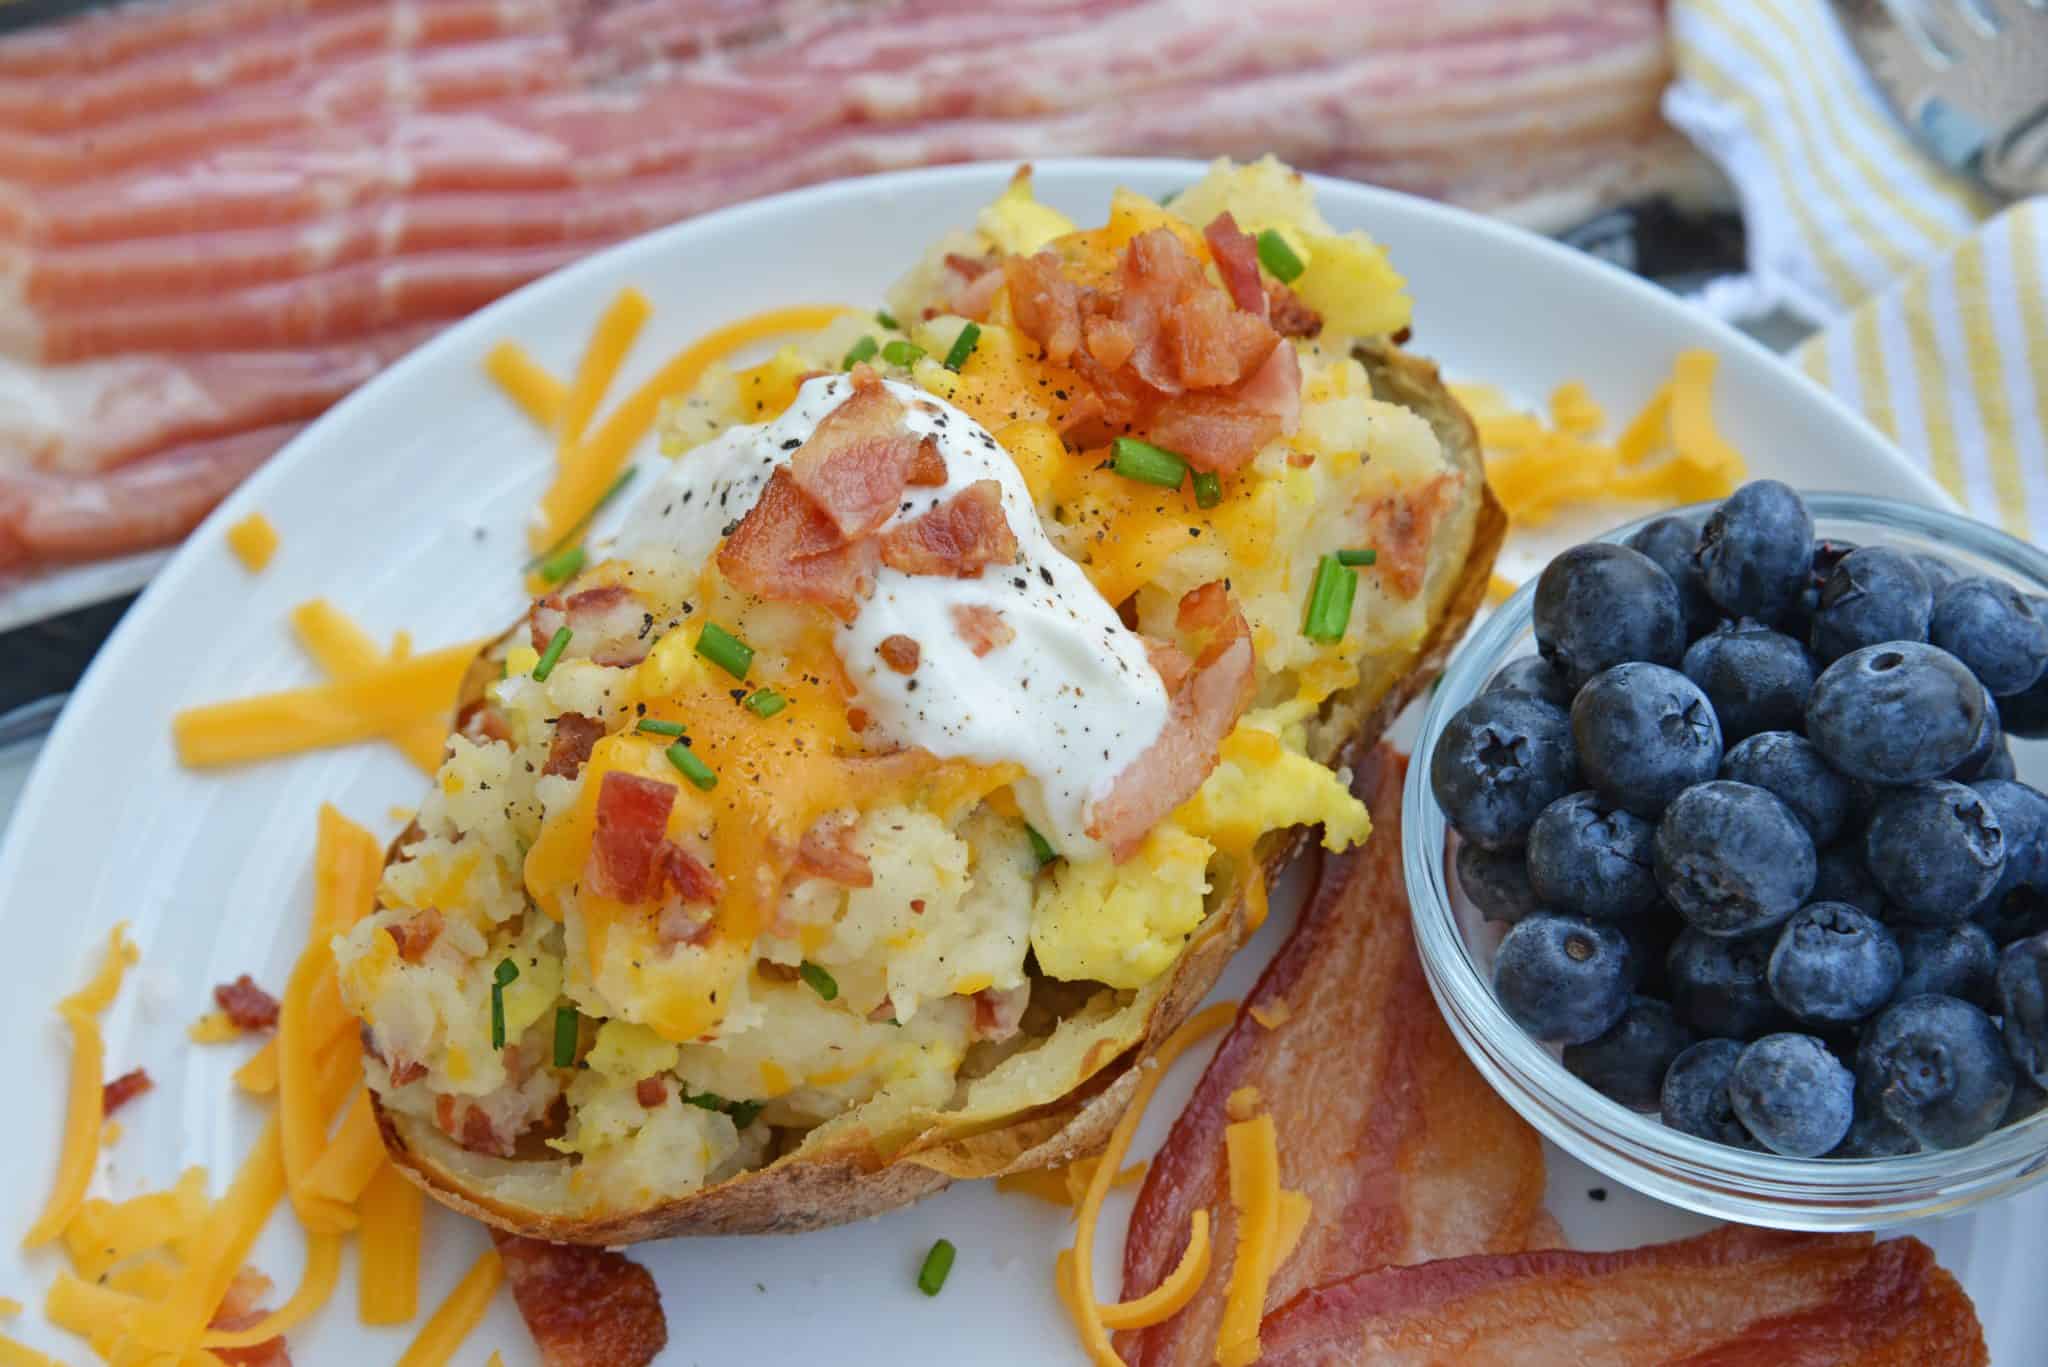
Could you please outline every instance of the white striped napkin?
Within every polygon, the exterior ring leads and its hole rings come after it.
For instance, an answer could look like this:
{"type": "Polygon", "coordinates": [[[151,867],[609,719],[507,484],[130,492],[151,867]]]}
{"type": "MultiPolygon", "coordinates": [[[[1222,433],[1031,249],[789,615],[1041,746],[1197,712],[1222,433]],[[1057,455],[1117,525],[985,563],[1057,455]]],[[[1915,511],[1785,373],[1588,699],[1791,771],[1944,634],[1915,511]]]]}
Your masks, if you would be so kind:
{"type": "Polygon", "coordinates": [[[1675,0],[1671,13],[1678,80],[1666,95],[1665,114],[1720,165],[1737,187],[1749,236],[1749,272],[1706,290],[1701,303],[1728,317],[1787,310],[1822,329],[1794,354],[1804,371],[1861,410],[1975,515],[2032,538],[2048,527],[2048,198],[2005,206],[1925,155],[1897,119],[1821,0],[1675,0]]]}

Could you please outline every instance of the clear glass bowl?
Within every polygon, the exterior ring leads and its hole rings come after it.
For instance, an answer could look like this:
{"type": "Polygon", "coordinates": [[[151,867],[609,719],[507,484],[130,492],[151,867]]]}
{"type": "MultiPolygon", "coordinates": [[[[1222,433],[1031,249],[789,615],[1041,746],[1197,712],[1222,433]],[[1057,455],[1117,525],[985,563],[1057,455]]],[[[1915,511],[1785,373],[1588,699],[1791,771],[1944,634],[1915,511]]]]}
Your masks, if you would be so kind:
{"type": "MultiPolygon", "coordinates": [[[[1759,1225],[1808,1230],[1868,1229],[1951,1212],[2018,1191],[2048,1175],[2048,1111],[1999,1131],[1969,1148],[1884,1159],[1808,1161],[1734,1149],[1666,1128],[1654,1114],[1634,1112],[1594,1091],[1564,1069],[1555,1051],[1525,1034],[1498,1005],[1490,985],[1491,956],[1505,927],[1487,923],[1453,891],[1455,841],[1429,788],[1430,756],[1448,720],[1510,659],[1532,652],[1532,581],[1479,626],[1453,659],[1425,712],[1403,794],[1404,864],[1425,974],[1451,1029],[1478,1070],[1523,1117],[1557,1145],[1614,1179],[1670,1203],[1713,1216],[1759,1225]]],[[[2048,594],[2048,554],[1954,512],[1855,495],[1807,494],[1820,536],[1936,552],[1967,571],[2000,576],[2034,593],[2048,594]]],[[[2020,778],[2048,788],[2048,742],[2011,742],[2020,778]]],[[[1621,540],[1643,523],[1619,527],[1601,539],[1621,540]]],[[[1711,504],[1677,511],[1700,520],[1711,504]]]]}

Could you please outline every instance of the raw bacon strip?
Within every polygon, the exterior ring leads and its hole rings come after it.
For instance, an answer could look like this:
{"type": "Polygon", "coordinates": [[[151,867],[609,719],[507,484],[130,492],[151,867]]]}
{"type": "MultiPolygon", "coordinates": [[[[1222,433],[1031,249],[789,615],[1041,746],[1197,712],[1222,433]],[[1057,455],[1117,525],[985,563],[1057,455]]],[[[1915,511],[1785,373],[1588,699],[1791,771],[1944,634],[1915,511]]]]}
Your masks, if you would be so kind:
{"type": "Polygon", "coordinates": [[[647,901],[657,893],[662,872],[658,856],[666,837],[667,820],[677,794],[675,786],[614,769],[604,772],[597,799],[593,839],[586,876],[589,887],[599,895],[630,904],[647,901]]]}
{"type": "Polygon", "coordinates": [[[906,574],[973,578],[989,565],[1014,563],[1019,546],[1001,506],[1001,486],[996,480],[979,480],[910,522],[890,529],[880,537],[881,562],[906,574]]]}
{"type": "MultiPolygon", "coordinates": [[[[1212,1210],[1214,1247],[1233,1247],[1236,1215],[1227,1198],[1223,1148],[1226,1098],[1239,1087],[1254,1086],[1277,1124],[1282,1187],[1301,1190],[1311,1201],[1311,1217],[1295,1253],[1275,1270],[1268,1305],[1279,1305],[1300,1290],[1378,1266],[1467,1254],[1517,1252],[1548,1226],[1540,1211],[1545,1177],[1540,1140],[1474,1071],[1438,1014],[1416,956],[1401,866],[1399,810],[1405,760],[1382,745],[1358,764],[1352,789],[1371,809],[1371,840],[1341,855],[1328,855],[1296,929],[1256,986],[1149,1170],[1134,1210],[1126,1243],[1122,1297],[1128,1300],[1153,1289],[1178,1263],[1194,1210],[1212,1210]]],[[[1201,1292],[1181,1313],[1157,1327],[1118,1335],[1119,1350],[1131,1367],[1211,1364],[1230,1262],[1219,1256],[1201,1292]]]]}
{"type": "Polygon", "coordinates": [[[491,1234],[519,1310],[547,1367],[646,1367],[668,1342],[668,1330],[659,1292],[649,1272],[621,1254],[595,1247],[555,1245],[508,1235],[495,1229],[491,1234]]]}
{"type": "Polygon", "coordinates": [[[797,487],[786,466],[774,472],[759,499],[721,546],[716,559],[721,572],[735,586],[758,597],[819,604],[847,622],[854,619],[864,598],[872,591],[880,552],[873,537],[847,544],[830,518],[797,487]]]}
{"type": "Polygon", "coordinates": [[[1728,1226],[1688,1240],[1614,1253],[1545,1252],[1474,1256],[1365,1273],[1297,1296],[1267,1317],[1261,1331],[1262,1362],[1274,1367],[1371,1362],[1378,1367],[1494,1367],[1539,1362],[1588,1367],[1868,1367],[1981,1367],[1990,1360],[1969,1298],[1920,1241],[1908,1238],[1873,1245],[1869,1236],[1784,1233],[1728,1226]]]}
{"type": "Polygon", "coordinates": [[[913,466],[917,464],[925,439],[908,431],[904,406],[870,367],[861,364],[853,370],[853,394],[824,416],[811,435],[794,454],[788,467],[795,484],[832,522],[841,537],[850,542],[877,530],[896,510],[913,466]]]}

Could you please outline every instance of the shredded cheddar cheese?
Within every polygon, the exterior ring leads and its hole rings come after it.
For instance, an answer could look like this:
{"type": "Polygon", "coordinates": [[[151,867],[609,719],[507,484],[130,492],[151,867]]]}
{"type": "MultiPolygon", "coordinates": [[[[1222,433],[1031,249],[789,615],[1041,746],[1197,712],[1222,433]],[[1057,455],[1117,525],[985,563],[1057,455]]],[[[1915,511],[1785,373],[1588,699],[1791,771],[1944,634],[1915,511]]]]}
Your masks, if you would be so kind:
{"type": "Polygon", "coordinates": [[[1488,602],[1494,604],[1504,602],[1518,590],[1520,585],[1501,574],[1495,573],[1490,577],[1486,593],[1488,602]]]}
{"type": "Polygon", "coordinates": [[[640,331],[653,311],[644,293],[629,286],[616,294],[588,340],[554,426],[559,442],[558,455],[564,465],[577,446],[640,331]]]}
{"type": "Polygon", "coordinates": [[[1250,1007],[1248,1015],[1265,1029],[1272,1030],[1279,1029],[1290,1021],[1294,1015],[1292,1009],[1283,999],[1269,1004],[1264,1004],[1250,1007]]]}
{"type": "Polygon", "coordinates": [[[1256,1114],[1262,1103],[1262,1096],[1255,1086],[1244,1086],[1234,1090],[1226,1100],[1225,1109],[1227,1117],[1235,1121],[1249,1120],[1256,1114]]]}
{"type": "MultiPolygon", "coordinates": [[[[1104,1327],[1113,1330],[1144,1329],[1165,1321],[1185,1307],[1200,1289],[1209,1272],[1212,1259],[1209,1212],[1200,1209],[1191,1216],[1189,1243],[1175,1269],[1153,1291],[1130,1301],[1099,1305],[1096,1311],[1104,1327]]],[[[1056,1286],[1072,1314],[1077,1283],[1071,1251],[1063,1249],[1056,1259],[1056,1286]]]]}
{"type": "Polygon", "coordinates": [[[24,1307],[21,1302],[9,1297],[0,1297],[0,1319],[19,1317],[24,1307]]]}
{"type": "MultiPolygon", "coordinates": [[[[1011,1174],[997,1178],[997,1189],[1031,1196],[1049,1203],[1076,1208],[1083,1198],[1100,1158],[1091,1156],[1077,1159],[1063,1166],[1011,1174]]],[[[1126,1187],[1142,1179],[1149,1166],[1148,1161],[1142,1160],[1124,1168],[1113,1177],[1110,1184],[1112,1188],[1126,1187]]]]}
{"type": "Polygon", "coordinates": [[[193,1022],[188,1028],[187,1035],[191,1042],[199,1044],[213,1044],[230,1042],[241,1038],[245,1032],[224,1011],[215,1010],[206,1013],[193,1022]]]}
{"type": "Polygon", "coordinates": [[[262,571],[272,559],[280,544],[280,537],[273,524],[261,513],[253,513],[231,525],[226,534],[227,543],[244,568],[253,574],[262,571]]]}
{"type": "Polygon", "coordinates": [[[335,1235],[309,1232],[305,1269],[298,1288],[287,1302],[248,1328],[236,1330],[207,1330],[199,1342],[206,1348],[249,1348],[283,1334],[308,1319],[326,1304],[331,1297],[339,1276],[341,1241],[335,1235]]]}
{"type": "Polygon", "coordinates": [[[358,1090],[342,1122],[325,1149],[306,1174],[304,1186],[317,1199],[354,1207],[386,1157],[367,1087],[358,1090]]]}
{"type": "Polygon", "coordinates": [[[104,1046],[98,1019],[114,1001],[127,969],[140,957],[122,922],[112,929],[100,968],[86,985],[59,1003],[58,1012],[70,1029],[73,1039],[65,1135],[57,1175],[42,1212],[23,1238],[22,1248],[35,1249],[57,1238],[81,1208],[101,1144],[101,1129],[103,1122],[104,1046]]]}
{"type": "Polygon", "coordinates": [[[240,1089],[253,1095],[268,1095],[275,1092],[278,1080],[277,1044],[274,1038],[268,1041],[233,1074],[233,1080],[240,1089]]]}
{"type": "Polygon", "coordinates": [[[554,431],[567,403],[568,387],[544,368],[518,343],[509,339],[499,342],[485,357],[484,368],[487,374],[538,426],[550,432],[554,431]]]}
{"type": "Polygon", "coordinates": [[[63,1363],[6,1335],[0,1335],[0,1367],[66,1367],[63,1363]]]}
{"type": "MultiPolygon", "coordinates": [[[[324,599],[313,599],[296,606],[290,617],[299,643],[330,678],[344,682],[362,677],[383,665],[396,663],[411,653],[396,646],[388,655],[377,647],[375,641],[345,614],[324,599]]],[[[389,737],[414,765],[431,776],[439,766],[446,748],[445,717],[411,722],[388,733],[389,737]]]]}
{"type": "Polygon", "coordinates": [[[397,1367],[443,1367],[481,1320],[503,1279],[503,1264],[495,1249],[485,1252],[424,1326],[398,1361],[397,1367]]]}
{"type": "Polygon", "coordinates": [[[387,1161],[375,1173],[358,1200],[359,1228],[359,1319],[367,1325],[391,1325],[409,1322],[417,1314],[420,1237],[424,1195],[387,1161]]]}
{"type": "Polygon", "coordinates": [[[1260,1357],[1259,1330],[1278,1246],[1280,1193],[1276,1131],[1270,1114],[1229,1124],[1225,1130],[1230,1197],[1237,1214],[1238,1239],[1218,1332],[1216,1359],[1218,1367],[1247,1367],[1260,1357]]]}

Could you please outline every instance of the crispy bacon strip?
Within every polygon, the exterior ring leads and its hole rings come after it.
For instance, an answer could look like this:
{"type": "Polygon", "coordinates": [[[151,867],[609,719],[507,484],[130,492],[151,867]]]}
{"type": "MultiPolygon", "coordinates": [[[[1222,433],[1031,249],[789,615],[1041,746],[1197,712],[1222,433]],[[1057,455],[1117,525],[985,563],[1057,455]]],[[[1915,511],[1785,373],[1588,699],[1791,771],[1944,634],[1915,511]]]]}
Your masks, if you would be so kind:
{"type": "Polygon", "coordinates": [[[575,712],[564,712],[557,719],[547,758],[542,769],[542,775],[575,778],[588,760],[596,744],[607,733],[604,721],[575,712]]]}
{"type": "Polygon", "coordinates": [[[1222,624],[1228,616],[1231,602],[1223,580],[1212,580],[1184,594],[1177,605],[1176,625],[1179,630],[1186,632],[1209,629],[1222,624]]]}
{"type": "Polygon", "coordinates": [[[218,1007],[239,1030],[249,1031],[273,1028],[278,1022],[280,1003],[254,982],[250,975],[242,974],[234,981],[216,986],[213,994],[218,1007]]]}
{"type": "Polygon", "coordinates": [[[600,895],[628,903],[645,902],[657,893],[660,870],[658,855],[665,839],[667,820],[676,796],[675,786],[613,769],[603,774],[595,814],[595,829],[586,877],[589,888],[600,895]]]}
{"type": "Polygon", "coordinates": [[[975,578],[986,565],[1013,563],[1018,553],[1018,542],[1002,511],[1000,483],[992,479],[975,481],[951,498],[908,523],[891,528],[880,537],[881,562],[908,574],[975,578]]]}
{"type": "Polygon", "coordinates": [[[1150,418],[1151,439],[1185,456],[1191,465],[1204,470],[1230,474],[1251,460],[1265,444],[1293,431],[1299,424],[1301,383],[1298,358],[1291,344],[1276,340],[1260,365],[1238,382],[1223,389],[1185,393],[1163,403],[1150,418]]]}
{"type": "MultiPolygon", "coordinates": [[[[1305,1288],[1387,1264],[1482,1252],[1517,1252],[1548,1226],[1541,1216],[1544,1170],[1540,1140],[1473,1070],[1435,1008],[1416,955],[1401,868],[1399,809],[1405,760],[1383,745],[1359,764],[1353,789],[1370,807],[1375,830],[1368,843],[1344,854],[1325,856],[1318,882],[1295,931],[1258,983],[1148,1172],[1126,1242],[1122,1296],[1127,1300],[1152,1290],[1180,1261],[1194,1210],[1212,1210],[1214,1247],[1233,1247],[1236,1215],[1227,1198],[1223,1137],[1228,1095],[1241,1087],[1256,1086],[1279,1131],[1281,1185],[1305,1192],[1313,1213],[1295,1253],[1275,1271],[1268,1303],[1275,1306],[1305,1288]]],[[[1178,1315],[1155,1328],[1118,1335],[1119,1350],[1131,1367],[1206,1367],[1211,1362],[1230,1261],[1220,1258],[1194,1300],[1178,1315]]]]}
{"type": "Polygon", "coordinates": [[[621,585],[601,585],[573,593],[565,599],[555,594],[536,601],[530,613],[530,638],[535,649],[544,652],[558,629],[566,625],[573,632],[567,653],[570,658],[586,658],[604,666],[629,667],[643,661],[651,647],[652,618],[633,591],[621,585]]]}
{"type": "Polygon", "coordinates": [[[1268,280],[1266,284],[1269,321],[1277,333],[1283,337],[1313,338],[1321,332],[1323,321],[1319,313],[1306,304],[1292,288],[1277,281],[1268,280]]]}
{"type": "Polygon", "coordinates": [[[1690,1239],[1615,1253],[1545,1252],[1470,1256],[1361,1274],[1300,1295],[1267,1316],[1260,1335],[1267,1367],[1370,1362],[1377,1367],[1491,1367],[1540,1362],[1592,1367],[1981,1367],[1989,1361],[1979,1322],[1966,1295],[1920,1240],[1906,1238],[1873,1245],[1869,1235],[1800,1234],[1727,1226],[1690,1239]]]}
{"type": "Polygon", "coordinates": [[[1058,254],[1045,250],[1029,257],[1009,256],[1002,263],[1015,319],[1020,330],[1041,344],[1047,358],[1056,364],[1067,364],[1083,342],[1083,306],[1093,294],[1064,276],[1058,254]]]}
{"type": "Polygon", "coordinates": [[[857,365],[852,373],[853,394],[821,419],[810,438],[796,451],[788,468],[796,485],[829,520],[843,539],[850,542],[878,529],[896,509],[913,465],[919,463],[923,439],[906,428],[904,406],[869,366],[857,365]]]}
{"type": "Polygon", "coordinates": [[[103,1116],[110,1117],[130,1101],[153,1089],[154,1083],[144,1068],[136,1068],[103,1084],[102,1099],[103,1116]]]}
{"type": "Polygon", "coordinates": [[[594,1247],[554,1245],[492,1231],[518,1309],[534,1339],[546,1367],[646,1367],[668,1342],[668,1330],[659,1292],[649,1272],[621,1254],[594,1247]]]}
{"type": "Polygon", "coordinates": [[[1203,234],[1227,289],[1237,306],[1266,322],[1269,318],[1269,300],[1260,271],[1256,241],[1238,226],[1232,214],[1226,211],[1206,226],[1203,234]]]}
{"type": "Polygon", "coordinates": [[[775,471],[760,498],[721,547],[716,558],[721,572],[738,588],[757,597],[819,604],[847,622],[855,619],[862,601],[872,590],[880,551],[872,537],[847,543],[830,517],[798,486],[786,467],[775,471]]]}
{"type": "Polygon", "coordinates": [[[503,716],[485,699],[478,699],[467,704],[458,712],[455,722],[455,731],[475,743],[499,742],[503,743],[511,741],[511,731],[503,716]]]}
{"type": "Polygon", "coordinates": [[[919,444],[906,472],[906,484],[912,487],[939,487],[944,485],[948,478],[947,467],[934,439],[927,435],[919,444]]]}
{"type": "Polygon", "coordinates": [[[664,883],[683,903],[698,904],[716,903],[724,894],[725,888],[722,879],[688,850],[672,841],[663,841],[657,854],[660,875],[664,883]]]}

